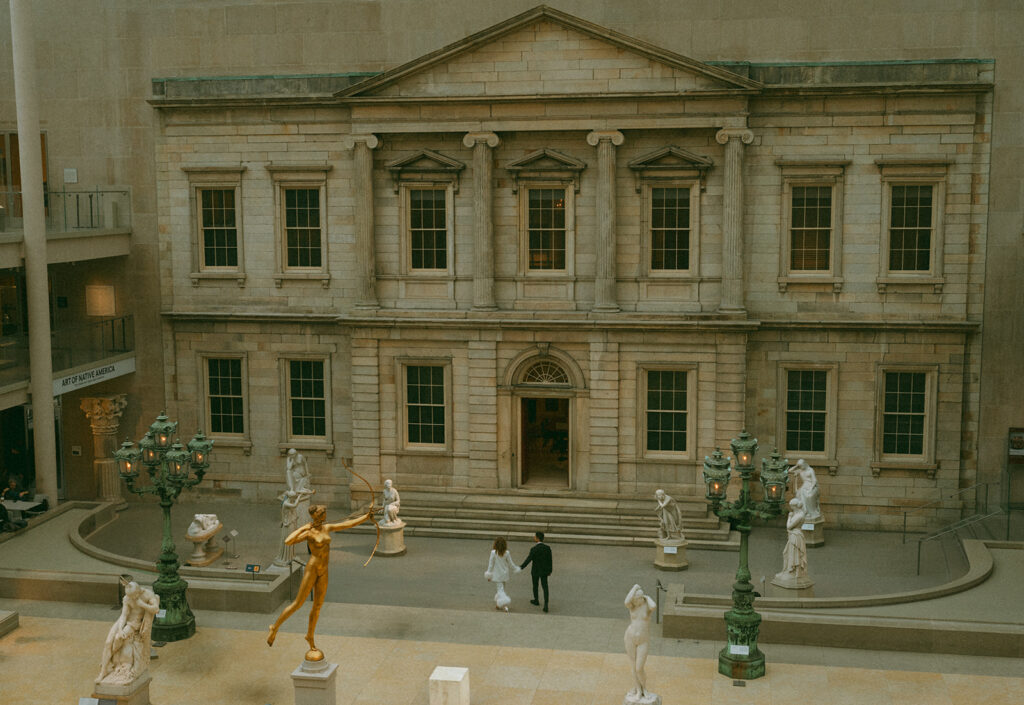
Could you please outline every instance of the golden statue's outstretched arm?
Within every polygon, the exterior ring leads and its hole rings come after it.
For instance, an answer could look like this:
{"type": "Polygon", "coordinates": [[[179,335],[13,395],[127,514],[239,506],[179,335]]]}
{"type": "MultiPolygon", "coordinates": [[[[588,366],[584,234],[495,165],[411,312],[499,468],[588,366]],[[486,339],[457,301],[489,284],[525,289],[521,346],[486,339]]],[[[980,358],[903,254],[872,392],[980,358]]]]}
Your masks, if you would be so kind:
{"type": "Polygon", "coordinates": [[[371,504],[370,509],[363,515],[354,519],[350,519],[340,522],[328,524],[324,524],[323,529],[329,532],[335,532],[344,530],[361,524],[371,519],[373,515],[374,505],[371,504]]]}

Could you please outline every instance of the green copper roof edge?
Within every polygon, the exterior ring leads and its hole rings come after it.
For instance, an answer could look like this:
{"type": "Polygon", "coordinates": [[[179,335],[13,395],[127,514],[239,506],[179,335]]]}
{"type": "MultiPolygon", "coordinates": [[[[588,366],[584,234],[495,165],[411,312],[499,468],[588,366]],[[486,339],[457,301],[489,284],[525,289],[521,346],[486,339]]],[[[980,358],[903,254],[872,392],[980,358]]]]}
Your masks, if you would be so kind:
{"type": "Polygon", "coordinates": [[[761,62],[735,61],[728,61],[720,60],[703,62],[712,65],[739,65],[755,67],[790,66],[830,66],[887,65],[930,64],[995,64],[995,59],[989,59],[953,58],[948,59],[897,60],[851,61],[827,61],[817,62],[809,61],[805,62],[797,61],[761,62]]]}
{"type": "Polygon", "coordinates": [[[232,76],[209,76],[187,77],[159,77],[150,79],[155,82],[173,82],[216,81],[238,80],[293,79],[322,78],[359,77],[377,76],[380,72],[348,72],[346,73],[306,74],[288,75],[254,75],[232,76]]]}

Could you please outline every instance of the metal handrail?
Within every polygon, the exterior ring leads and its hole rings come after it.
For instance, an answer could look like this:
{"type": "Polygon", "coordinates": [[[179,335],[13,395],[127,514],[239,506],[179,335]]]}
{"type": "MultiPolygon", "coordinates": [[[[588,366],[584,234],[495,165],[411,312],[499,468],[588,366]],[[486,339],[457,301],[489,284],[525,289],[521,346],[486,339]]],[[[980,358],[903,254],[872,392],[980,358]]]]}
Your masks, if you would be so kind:
{"type": "MultiPolygon", "coordinates": [[[[71,190],[67,189],[55,190],[45,189],[44,194],[46,231],[51,232],[69,232],[86,230],[131,229],[131,194],[128,188],[95,188],[91,189],[71,190]]],[[[13,189],[0,189],[0,232],[21,232],[21,192],[13,189]]]]}
{"type": "MultiPolygon", "coordinates": [[[[1000,510],[988,513],[986,508],[984,513],[975,514],[969,517],[962,519],[923,537],[917,538],[917,575],[920,575],[922,545],[926,542],[937,539],[952,533],[959,539],[959,535],[957,533],[960,529],[967,528],[1000,514],[1000,510]]],[[[959,542],[959,547],[963,553],[963,547],[962,542],[959,542]]]]}
{"type": "Polygon", "coordinates": [[[920,512],[926,509],[938,507],[949,501],[958,497],[968,492],[975,491],[975,497],[976,509],[980,508],[983,513],[988,508],[988,491],[989,485],[994,483],[976,483],[976,484],[958,491],[946,497],[910,510],[903,512],[903,518],[902,543],[906,544],[906,540],[908,521],[908,517],[913,514],[920,512]],[[977,488],[984,488],[984,501],[978,506],[977,499],[977,488]]]}

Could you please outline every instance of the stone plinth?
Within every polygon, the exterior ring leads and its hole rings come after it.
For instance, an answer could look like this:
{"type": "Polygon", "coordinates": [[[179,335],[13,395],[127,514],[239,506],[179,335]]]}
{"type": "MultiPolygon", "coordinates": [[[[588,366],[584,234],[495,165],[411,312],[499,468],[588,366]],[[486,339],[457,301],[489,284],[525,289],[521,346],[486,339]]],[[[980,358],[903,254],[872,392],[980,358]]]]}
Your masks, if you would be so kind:
{"type": "Polygon", "coordinates": [[[803,531],[805,539],[805,545],[808,547],[819,547],[825,545],[824,530],[825,519],[820,515],[818,518],[812,521],[808,521],[803,524],[803,531]],[[813,528],[810,529],[806,527],[813,525],[813,528]]]}
{"type": "Polygon", "coordinates": [[[396,557],[406,554],[406,547],[404,541],[404,532],[405,522],[400,520],[396,525],[380,525],[381,536],[380,543],[375,554],[386,557],[396,557]]]}
{"type": "MultiPolygon", "coordinates": [[[[786,572],[781,572],[775,575],[771,581],[772,585],[791,591],[802,591],[813,587],[814,581],[810,579],[803,570],[795,574],[786,572]]],[[[810,594],[803,594],[797,596],[806,597],[813,596],[813,592],[810,594]]]]}
{"type": "Polygon", "coordinates": [[[628,693],[623,700],[623,705],[661,705],[662,701],[660,696],[650,692],[648,692],[641,696],[632,693],[628,693]]]}
{"type": "Polygon", "coordinates": [[[429,679],[429,705],[470,705],[470,696],[469,673],[468,668],[437,666],[432,673],[429,679]]]}
{"type": "Polygon", "coordinates": [[[144,673],[130,684],[118,684],[96,683],[92,697],[102,700],[112,700],[121,705],[150,705],[149,686],[152,679],[148,673],[144,673]]]}
{"type": "Polygon", "coordinates": [[[655,538],[656,555],[654,564],[659,570],[674,571],[685,570],[688,566],[688,561],[686,557],[686,547],[688,543],[685,539],[671,539],[655,538]]]}
{"type": "Polygon", "coordinates": [[[293,682],[295,698],[295,705],[336,705],[336,676],[338,665],[334,663],[329,663],[325,660],[317,661],[304,660],[302,665],[293,671],[291,675],[293,682]]]}
{"type": "Polygon", "coordinates": [[[814,598],[813,581],[807,580],[809,584],[803,587],[790,587],[782,586],[773,579],[771,582],[772,587],[769,590],[769,597],[794,599],[803,598],[814,598]]]}
{"type": "Polygon", "coordinates": [[[199,567],[210,565],[222,555],[224,549],[216,544],[215,538],[217,533],[224,527],[219,521],[214,528],[198,534],[186,533],[186,539],[194,544],[194,550],[185,564],[199,567]]]}

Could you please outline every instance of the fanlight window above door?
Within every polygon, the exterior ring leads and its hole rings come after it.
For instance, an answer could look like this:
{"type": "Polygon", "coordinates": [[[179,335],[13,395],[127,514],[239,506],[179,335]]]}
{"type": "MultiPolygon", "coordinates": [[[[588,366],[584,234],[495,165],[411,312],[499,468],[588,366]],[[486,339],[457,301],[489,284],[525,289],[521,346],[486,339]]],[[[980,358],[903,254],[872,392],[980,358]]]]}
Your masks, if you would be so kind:
{"type": "Polygon", "coordinates": [[[571,386],[570,379],[564,370],[557,364],[547,359],[537,362],[527,369],[522,378],[522,383],[528,385],[567,386],[571,386]]]}

